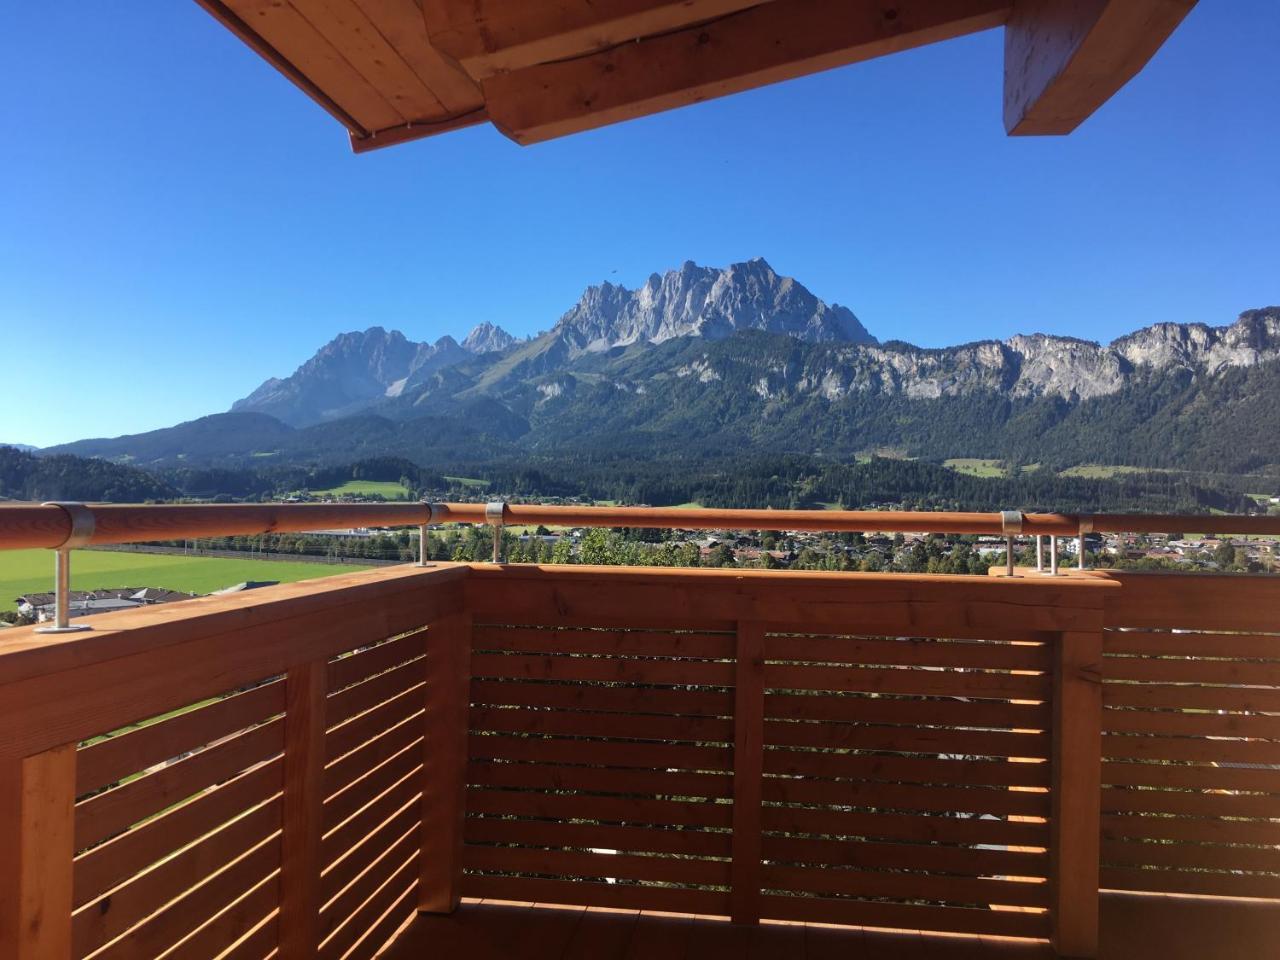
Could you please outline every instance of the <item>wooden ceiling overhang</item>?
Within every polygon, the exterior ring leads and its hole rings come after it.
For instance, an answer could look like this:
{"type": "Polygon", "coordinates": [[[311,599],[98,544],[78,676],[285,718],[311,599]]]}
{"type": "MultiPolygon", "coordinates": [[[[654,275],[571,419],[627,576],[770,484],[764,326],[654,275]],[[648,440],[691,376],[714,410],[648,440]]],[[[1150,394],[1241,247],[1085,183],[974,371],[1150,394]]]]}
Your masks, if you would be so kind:
{"type": "Polygon", "coordinates": [[[1004,124],[1011,135],[1069,134],[1141,69],[1187,14],[1196,0],[197,0],[202,6],[343,124],[357,153],[488,121],[519,144],[530,144],[989,29],[1004,27],[1004,124]]]}

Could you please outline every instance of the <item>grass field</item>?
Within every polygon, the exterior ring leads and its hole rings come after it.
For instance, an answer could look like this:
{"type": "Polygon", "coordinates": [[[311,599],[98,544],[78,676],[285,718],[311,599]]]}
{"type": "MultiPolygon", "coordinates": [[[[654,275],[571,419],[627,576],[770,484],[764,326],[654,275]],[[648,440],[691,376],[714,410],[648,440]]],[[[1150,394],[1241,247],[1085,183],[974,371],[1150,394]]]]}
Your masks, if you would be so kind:
{"type": "MultiPolygon", "coordinates": [[[[359,566],[286,561],[217,558],[97,551],[75,551],[72,560],[72,590],[108,589],[129,586],[162,588],[204,594],[248,580],[298,581],[364,569],[359,566]]],[[[48,592],[53,590],[53,552],[46,550],[24,550],[0,551],[0,609],[14,609],[14,599],[25,592],[48,592]]]]}
{"type": "Polygon", "coordinates": [[[386,481],[352,480],[339,486],[325,490],[319,490],[311,491],[313,496],[341,497],[345,495],[360,496],[379,495],[388,500],[399,500],[408,499],[409,491],[397,482],[386,481]]]}
{"type": "Polygon", "coordinates": [[[952,458],[944,461],[944,466],[957,472],[968,475],[979,477],[1000,477],[1006,474],[1001,460],[993,459],[963,458],[952,458]]]}
{"type": "Polygon", "coordinates": [[[1066,477],[1077,477],[1091,479],[1107,479],[1127,474],[1144,473],[1172,473],[1179,472],[1165,468],[1147,468],[1119,465],[1084,464],[1063,470],[1060,475],[1066,477]]]}
{"type": "Polygon", "coordinates": [[[483,488],[490,486],[490,481],[476,478],[470,478],[450,476],[445,476],[443,479],[449,482],[472,488],[483,488]]]}

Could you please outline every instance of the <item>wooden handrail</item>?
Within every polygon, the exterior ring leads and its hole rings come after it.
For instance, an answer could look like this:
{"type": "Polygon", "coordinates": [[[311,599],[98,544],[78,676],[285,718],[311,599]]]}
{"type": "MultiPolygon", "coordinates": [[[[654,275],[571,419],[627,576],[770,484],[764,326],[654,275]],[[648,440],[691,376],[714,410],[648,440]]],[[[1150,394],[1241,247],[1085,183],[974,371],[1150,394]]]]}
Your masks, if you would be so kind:
{"type": "MultiPolygon", "coordinates": [[[[488,522],[485,503],[401,504],[94,505],[87,508],[96,522],[90,546],[205,537],[312,531],[359,526],[397,527],[459,522],[481,524],[488,522]]],[[[817,532],[898,532],[999,535],[1007,532],[1000,513],[973,512],[728,509],[685,509],[666,507],[609,507],[506,504],[503,510],[504,524],[681,529],[799,530],[817,532]]],[[[1187,530],[1203,533],[1280,534],[1280,516],[1115,514],[1105,515],[1034,513],[1022,515],[1021,535],[1073,536],[1083,531],[1110,533],[1164,533],[1187,530]]],[[[72,535],[72,515],[57,505],[0,505],[0,549],[58,548],[72,535]]]]}

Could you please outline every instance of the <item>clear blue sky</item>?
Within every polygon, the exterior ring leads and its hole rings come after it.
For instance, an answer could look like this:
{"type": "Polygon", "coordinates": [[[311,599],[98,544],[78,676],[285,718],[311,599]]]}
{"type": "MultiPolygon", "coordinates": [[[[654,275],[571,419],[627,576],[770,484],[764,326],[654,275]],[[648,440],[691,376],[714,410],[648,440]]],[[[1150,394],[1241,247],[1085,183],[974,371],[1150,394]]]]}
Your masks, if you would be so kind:
{"type": "Polygon", "coordinates": [[[1229,323],[1241,309],[1280,302],[1280,87],[1274,67],[1280,21],[1276,0],[1203,0],[1142,75],[1069,138],[1008,139],[1001,128],[1002,37],[997,31],[534,147],[518,148],[487,125],[356,158],[337,124],[191,2],[114,1],[7,4],[0,11],[0,87],[5,93],[5,143],[0,155],[0,322],[7,361],[0,385],[0,441],[40,444],[150,429],[226,408],[268,376],[287,374],[337,332],[381,323],[419,339],[462,333],[485,319],[522,334],[549,327],[588,284],[607,279],[631,286],[688,258],[714,266],[761,255],[826,299],[850,306],[876,336],[936,345],[1037,330],[1105,340],[1157,320],[1229,323]]]}

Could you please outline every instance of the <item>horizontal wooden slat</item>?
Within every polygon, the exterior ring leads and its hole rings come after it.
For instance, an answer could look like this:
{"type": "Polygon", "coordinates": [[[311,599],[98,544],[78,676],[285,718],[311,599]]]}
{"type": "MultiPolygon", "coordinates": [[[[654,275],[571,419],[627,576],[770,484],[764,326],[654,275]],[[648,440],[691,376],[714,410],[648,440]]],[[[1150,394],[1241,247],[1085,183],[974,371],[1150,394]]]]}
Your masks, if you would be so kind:
{"type": "Polygon", "coordinates": [[[418,715],[414,715],[326,766],[322,775],[322,791],[326,799],[335,795],[368,771],[375,768],[400,752],[421,742],[424,728],[418,715]]]}
{"type": "Polygon", "coordinates": [[[733,722],[727,719],[696,717],[670,717],[608,713],[585,713],[573,711],[538,711],[519,709],[473,708],[470,713],[470,730],[476,731],[570,735],[670,741],[733,742],[733,722]]]}
{"type": "Polygon", "coordinates": [[[476,814],[500,814],[562,820],[594,820],[603,822],[714,827],[730,827],[732,808],[730,804],[703,802],[682,802],[650,799],[572,796],[470,788],[467,793],[467,811],[476,814]]]}
{"type": "Polygon", "coordinates": [[[1123,588],[1107,596],[1107,624],[1114,627],[1171,628],[1209,632],[1275,633],[1277,629],[1275,611],[1280,608],[1280,579],[1266,576],[1211,576],[1184,574],[1108,571],[1106,578],[1118,583],[1123,588]]]}
{"type": "Polygon", "coordinates": [[[326,708],[326,721],[331,728],[389,699],[421,685],[425,676],[424,660],[420,659],[403,664],[389,671],[345,689],[328,697],[326,708]]]}
{"type": "Polygon", "coordinates": [[[332,762],[398,725],[421,715],[424,707],[424,689],[420,684],[328,730],[325,737],[326,762],[332,762]]]}
{"type": "Polygon", "coordinates": [[[276,872],[245,891],[241,897],[199,928],[165,956],[164,960],[205,960],[216,955],[244,931],[251,929],[278,909],[280,876],[276,872]]]}
{"type": "Polygon", "coordinates": [[[993,700],[921,699],[875,696],[862,693],[784,694],[767,691],[765,699],[765,716],[774,719],[819,720],[835,722],[863,722],[1012,729],[1047,729],[1049,724],[1049,707],[1047,703],[1028,703],[993,700]]]}
{"type": "Polygon", "coordinates": [[[1102,791],[1102,808],[1104,812],[1166,813],[1205,817],[1220,817],[1265,819],[1277,817],[1278,805],[1275,796],[1260,794],[1227,794],[1208,792],[1107,788],[1102,791]]]}
{"type": "Polygon", "coordinates": [[[327,690],[332,693],[377,675],[409,661],[425,655],[428,630],[424,629],[336,658],[329,663],[327,669],[327,690]]]}
{"type": "Polygon", "coordinates": [[[417,882],[419,853],[414,849],[408,858],[398,863],[399,856],[385,858],[375,863],[338,897],[321,911],[321,929],[323,938],[318,957],[340,957],[353,944],[361,939],[375,920],[417,882]]]}
{"type": "Polygon", "coordinates": [[[1047,762],[1026,763],[1022,762],[901,757],[801,750],[767,749],[764,754],[764,771],[769,774],[812,777],[850,778],[874,781],[894,781],[951,785],[989,785],[1049,787],[1050,768],[1047,762]]]}
{"type": "Polygon", "coordinates": [[[171,900],[179,893],[200,879],[208,877],[280,829],[282,807],[278,799],[257,808],[110,892],[107,898],[90,902],[77,910],[72,919],[73,952],[75,956],[85,956],[125,931],[171,900]]]}
{"type": "Polygon", "coordinates": [[[1143,838],[1200,842],[1264,845],[1273,846],[1280,845],[1280,822],[1203,819],[1167,816],[1113,815],[1103,814],[1101,826],[1103,839],[1143,838]]]}
{"type": "Polygon", "coordinates": [[[467,767],[467,784],[494,787],[522,787],[545,790],[569,790],[690,797],[729,798],[733,793],[733,778],[725,775],[543,764],[475,762],[467,767]]]}
{"type": "Polygon", "coordinates": [[[344,856],[329,865],[323,873],[321,884],[323,902],[328,902],[341,892],[375,860],[387,856],[405,858],[420,841],[419,831],[420,813],[413,805],[405,805],[388,818],[378,823],[367,835],[360,838],[363,842],[358,846],[346,851],[344,856]]]}
{"type": "Polygon", "coordinates": [[[211,786],[230,779],[241,771],[279,755],[283,748],[283,721],[276,719],[231,738],[145,776],[83,801],[76,808],[76,848],[83,849],[92,846],[142,820],[211,786]]]}
{"type": "Polygon", "coordinates": [[[1103,864],[1153,866],[1242,872],[1247,871],[1280,874],[1280,850],[1274,848],[1253,848],[1236,845],[1229,846],[1194,843],[1175,843],[1107,840],[1103,842],[1101,850],[1103,864]]]}
{"type": "Polygon", "coordinates": [[[1049,668],[1048,649],[1042,644],[1021,644],[923,639],[877,639],[837,636],[799,636],[770,634],[765,637],[765,658],[770,661],[816,661],[832,663],[875,665],[903,665],[1044,671],[1049,668]]]}
{"type": "Polygon", "coordinates": [[[1261,688],[1164,684],[1108,681],[1103,684],[1103,706],[1219,710],[1248,713],[1280,713],[1280,690],[1261,688]]]}
{"type": "Polygon", "coordinates": [[[169,854],[225,824],[243,812],[278,795],[282,784],[282,766],[278,758],[214,789],[77,857],[74,864],[74,902],[77,907],[96,897],[169,854]]]}
{"type": "Polygon", "coordinates": [[[1280,716],[1248,715],[1210,711],[1181,711],[1108,708],[1103,713],[1103,731],[1123,733],[1140,733],[1215,737],[1245,737],[1280,740],[1280,716]]]}
{"type": "Polygon", "coordinates": [[[1048,793],[1016,791],[1003,788],[977,788],[903,785],[896,784],[766,777],[763,784],[763,796],[766,802],[783,803],[825,804],[882,809],[931,811],[944,812],[952,811],[982,814],[1014,814],[1032,816],[1047,816],[1049,808],[1048,793]]]}
{"type": "Polygon", "coordinates": [[[81,795],[100,788],[149,767],[220,739],[283,712],[284,708],[284,684],[277,681],[217,701],[208,705],[81,748],[77,754],[77,794],[81,795]]]}
{"type": "Polygon", "coordinates": [[[101,960],[119,960],[123,958],[158,957],[205,922],[233,903],[247,891],[279,869],[280,863],[280,840],[275,838],[262,843],[207,879],[178,899],[170,902],[97,955],[101,960]]]}
{"type": "Polygon", "coordinates": [[[804,690],[853,691],[919,695],[1044,700],[1048,698],[1048,677],[1039,675],[1021,675],[996,672],[916,669],[864,669],[849,667],[806,666],[787,664],[768,664],[765,670],[765,687],[776,689],[804,690]]]}
{"type": "Polygon", "coordinates": [[[1048,733],[1020,733],[929,727],[854,725],[781,721],[765,721],[765,743],[772,745],[902,752],[942,755],[1016,757],[1047,757],[1050,745],[1048,733]]]}
{"type": "Polygon", "coordinates": [[[1103,635],[1104,654],[1173,655],[1236,658],[1251,658],[1280,660],[1280,635],[1168,632],[1108,630],[1103,635]]]}
{"type": "Polygon", "coordinates": [[[324,801],[324,822],[327,828],[337,825],[393,784],[418,770],[422,763],[421,739],[409,744],[375,765],[354,769],[356,776],[324,801]]]}
{"type": "Polygon", "coordinates": [[[792,867],[765,865],[762,871],[762,882],[765,889],[798,891],[825,895],[894,898],[913,900],[935,900],[959,904],[982,905],[993,904],[1042,907],[1048,903],[1048,884],[936,875],[843,869],[792,867]]]}
{"type": "Polygon", "coordinates": [[[566,680],[658,684],[729,686],[734,682],[732,664],[714,661],[641,659],[637,658],[546,656],[515,654],[474,654],[471,659],[473,677],[512,678],[536,680],[566,680]]]}
{"type": "Polygon", "coordinates": [[[1272,687],[1280,686],[1280,663],[1194,658],[1113,656],[1104,658],[1103,673],[1107,679],[1180,683],[1248,685],[1272,687]]]}
{"type": "Polygon", "coordinates": [[[697,830],[604,826],[584,823],[557,823],[541,821],[502,819],[491,817],[471,817],[466,820],[465,835],[468,842],[503,842],[548,847],[600,848],[634,852],[678,853],[694,856],[728,857],[731,852],[731,837],[729,833],[697,830]]]}
{"type": "Polygon", "coordinates": [[[1103,764],[1102,783],[1117,786],[1144,786],[1174,788],[1240,790],[1280,794],[1280,769],[1244,769],[1207,764],[1176,764],[1156,762],[1138,762],[1108,761],[1103,764]]]}
{"type": "Polygon", "coordinates": [[[616,878],[644,881],[714,886],[729,884],[729,861],[695,859],[677,856],[612,854],[535,849],[531,848],[484,846],[470,844],[464,847],[463,859],[465,868],[472,871],[524,873],[587,879],[616,878]]]}
{"type": "Polygon", "coordinates": [[[994,819],[854,812],[796,807],[766,806],[761,813],[764,830],[782,833],[926,842],[965,843],[1036,847],[1046,846],[1049,828],[1043,823],[1010,821],[994,819]]]}
{"type": "Polygon", "coordinates": [[[1102,754],[1105,759],[1129,758],[1210,762],[1241,762],[1274,765],[1280,766],[1280,741],[1213,738],[1171,737],[1109,733],[1102,738],[1102,754]]]}
{"type": "Polygon", "coordinates": [[[1022,877],[1045,877],[1048,870],[1048,854],[1043,852],[1027,852],[922,843],[881,843],[864,841],[854,842],[823,839],[765,836],[762,849],[765,859],[778,862],[822,864],[856,868],[880,868],[898,870],[925,870],[936,873],[951,873],[969,875],[1010,875],[1022,877]]]}
{"type": "Polygon", "coordinates": [[[613,686],[608,687],[565,683],[530,683],[514,681],[481,681],[471,683],[471,702],[479,704],[548,707],[634,714],[642,713],[666,715],[725,716],[732,714],[733,704],[732,693],[709,690],[690,690],[613,686]]]}
{"type": "Polygon", "coordinates": [[[726,634],[661,632],[640,630],[623,630],[513,627],[477,625],[473,629],[473,648],[477,651],[498,651],[555,654],[582,654],[707,659],[730,659],[734,652],[732,635],[726,634]]]}
{"type": "Polygon", "coordinates": [[[402,809],[414,802],[421,792],[420,776],[415,772],[393,784],[339,824],[327,824],[321,847],[321,863],[330,865],[359,846],[382,824],[397,815],[402,809]]]}
{"type": "Polygon", "coordinates": [[[468,739],[468,756],[472,759],[496,759],[668,769],[673,768],[714,771],[731,769],[732,753],[728,747],[709,747],[654,743],[586,740],[472,734],[468,739]]]}
{"type": "Polygon", "coordinates": [[[1154,892],[1274,899],[1280,899],[1280,877],[1263,875],[1234,875],[1222,873],[1158,869],[1146,870],[1142,869],[1104,866],[1101,871],[1100,880],[1102,888],[1154,892]]]}
{"type": "Polygon", "coordinates": [[[502,877],[468,874],[463,879],[463,896],[521,901],[663,911],[712,915],[728,915],[728,894],[723,892],[685,888],[595,883],[583,881],[549,880],[520,877],[502,877]]]}
{"type": "Polygon", "coordinates": [[[772,919],[829,923],[898,929],[942,931],[1018,937],[1045,937],[1049,931],[1047,914],[951,907],[893,904],[861,900],[812,897],[767,895],[762,898],[762,916],[772,919]]]}

